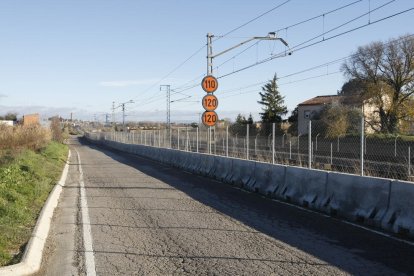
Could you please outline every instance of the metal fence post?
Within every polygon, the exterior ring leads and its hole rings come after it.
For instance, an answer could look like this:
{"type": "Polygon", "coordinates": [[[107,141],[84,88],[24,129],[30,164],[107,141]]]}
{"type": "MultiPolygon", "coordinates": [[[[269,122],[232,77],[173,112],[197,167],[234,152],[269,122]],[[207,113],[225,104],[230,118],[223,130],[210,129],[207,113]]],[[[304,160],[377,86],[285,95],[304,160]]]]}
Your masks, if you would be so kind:
{"type": "Polygon", "coordinates": [[[360,142],[361,146],[360,151],[360,155],[361,161],[360,159],[361,166],[360,171],[361,169],[361,176],[365,175],[364,174],[364,140],[365,142],[364,136],[365,132],[364,121],[364,116],[362,116],[361,119],[361,138],[360,142]]]}
{"type": "Polygon", "coordinates": [[[409,145],[408,150],[408,176],[411,176],[411,148],[409,145]]]}
{"type": "Polygon", "coordinates": [[[216,139],[217,141],[216,136],[216,130],[214,125],[213,127],[213,132],[214,146],[214,155],[216,155],[216,139]]]}
{"type": "Polygon", "coordinates": [[[313,121],[309,120],[308,129],[308,161],[308,168],[311,169],[312,167],[312,122],[313,121]]]}
{"type": "Polygon", "coordinates": [[[186,151],[189,151],[189,138],[188,127],[186,127],[186,151]]]}
{"type": "Polygon", "coordinates": [[[320,134],[319,132],[316,136],[315,143],[315,151],[318,151],[318,137],[320,134]]]}
{"type": "Polygon", "coordinates": [[[398,134],[397,134],[394,141],[394,157],[398,156],[397,155],[397,140],[399,136],[398,134]]]}
{"type": "Polygon", "coordinates": [[[199,127],[197,127],[196,130],[196,152],[199,153],[199,127]]]}
{"type": "Polygon", "coordinates": [[[177,149],[180,150],[180,128],[178,128],[177,131],[178,135],[177,138],[178,142],[177,145],[177,149]]]}
{"type": "Polygon", "coordinates": [[[229,155],[228,149],[229,145],[229,126],[226,126],[226,157],[230,156],[229,155]]]}
{"type": "MultiPolygon", "coordinates": [[[[272,164],[275,164],[275,123],[273,123],[272,126],[272,164]]],[[[284,137],[283,135],[282,140],[283,141],[284,137]]],[[[283,144],[283,142],[281,143],[283,144]]],[[[283,145],[281,146],[283,147],[283,145]]]]}
{"type": "Polygon", "coordinates": [[[337,152],[339,152],[339,138],[340,138],[338,135],[337,140],[337,152]]]}
{"type": "Polygon", "coordinates": [[[246,124],[246,132],[247,130],[246,135],[246,159],[249,160],[249,124],[246,124]]]}
{"type": "Polygon", "coordinates": [[[331,141],[330,146],[330,163],[332,166],[333,160],[333,144],[331,141]]]}
{"type": "Polygon", "coordinates": [[[289,143],[289,158],[291,161],[292,157],[292,143],[290,138],[289,143]]]}

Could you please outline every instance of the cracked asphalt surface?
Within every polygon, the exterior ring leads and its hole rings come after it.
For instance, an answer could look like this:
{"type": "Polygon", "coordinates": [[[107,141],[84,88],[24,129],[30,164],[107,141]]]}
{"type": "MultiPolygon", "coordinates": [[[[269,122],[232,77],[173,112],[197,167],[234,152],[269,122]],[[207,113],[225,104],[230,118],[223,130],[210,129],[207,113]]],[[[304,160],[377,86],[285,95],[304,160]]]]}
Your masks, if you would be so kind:
{"type": "MultiPolygon", "coordinates": [[[[252,194],[213,180],[179,171],[173,168],[142,158],[88,144],[80,144],[72,139],[71,148],[80,152],[90,218],[97,275],[344,275],[349,274],[372,275],[394,275],[414,274],[414,246],[385,237],[322,215],[297,208],[252,194]]],[[[60,250],[55,236],[51,235],[41,275],[85,275],[82,256],[83,248],[78,237],[80,219],[71,219],[76,229],[72,231],[74,249],[60,250]],[[63,265],[61,271],[50,263],[56,259],[67,258],[72,257],[72,268],[63,265]]],[[[78,179],[76,164],[71,164],[70,179],[78,179]]],[[[78,190],[78,186],[73,184],[64,188],[64,195],[78,190]]],[[[74,218],[79,217],[79,204],[71,206],[74,218]]],[[[57,221],[53,226],[52,233],[56,233],[56,228],[68,226],[57,221]]],[[[60,217],[58,208],[54,221],[60,217]]]]}

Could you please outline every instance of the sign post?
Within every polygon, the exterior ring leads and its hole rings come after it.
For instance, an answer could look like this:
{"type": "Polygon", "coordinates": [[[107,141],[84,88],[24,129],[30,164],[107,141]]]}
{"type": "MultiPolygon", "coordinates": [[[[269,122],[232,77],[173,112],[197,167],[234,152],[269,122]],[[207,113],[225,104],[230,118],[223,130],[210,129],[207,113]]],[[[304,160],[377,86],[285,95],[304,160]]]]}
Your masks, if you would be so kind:
{"type": "Polygon", "coordinates": [[[202,88],[207,94],[203,97],[202,104],[205,111],[202,115],[202,121],[205,126],[210,127],[214,126],[218,120],[218,116],[215,111],[218,106],[218,99],[213,93],[217,90],[218,86],[218,82],[216,78],[211,75],[207,75],[209,76],[204,77],[201,83],[202,88]]]}

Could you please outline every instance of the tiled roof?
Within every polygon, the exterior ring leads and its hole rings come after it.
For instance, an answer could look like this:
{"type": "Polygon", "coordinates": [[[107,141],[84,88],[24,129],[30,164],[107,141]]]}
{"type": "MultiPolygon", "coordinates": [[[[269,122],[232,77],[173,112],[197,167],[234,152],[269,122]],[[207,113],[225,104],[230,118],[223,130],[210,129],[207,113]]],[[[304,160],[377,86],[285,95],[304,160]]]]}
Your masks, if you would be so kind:
{"type": "Polygon", "coordinates": [[[349,96],[333,95],[324,95],[322,96],[318,96],[305,101],[299,104],[299,106],[310,105],[320,105],[331,104],[334,102],[339,102],[343,104],[357,104],[362,102],[356,97],[349,96]]]}

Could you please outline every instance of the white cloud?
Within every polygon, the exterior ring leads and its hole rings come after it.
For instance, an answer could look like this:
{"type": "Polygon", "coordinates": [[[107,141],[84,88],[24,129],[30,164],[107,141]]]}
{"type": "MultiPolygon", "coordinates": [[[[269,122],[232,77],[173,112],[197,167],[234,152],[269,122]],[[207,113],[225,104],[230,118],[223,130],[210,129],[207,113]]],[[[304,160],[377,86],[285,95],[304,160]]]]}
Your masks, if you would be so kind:
{"type": "Polygon", "coordinates": [[[0,94],[0,98],[6,98],[8,96],[5,94],[0,94]]]}
{"type": "Polygon", "coordinates": [[[131,80],[113,81],[104,81],[99,83],[100,86],[111,87],[125,87],[137,85],[143,85],[155,83],[159,79],[145,79],[141,80],[131,80]]]}

